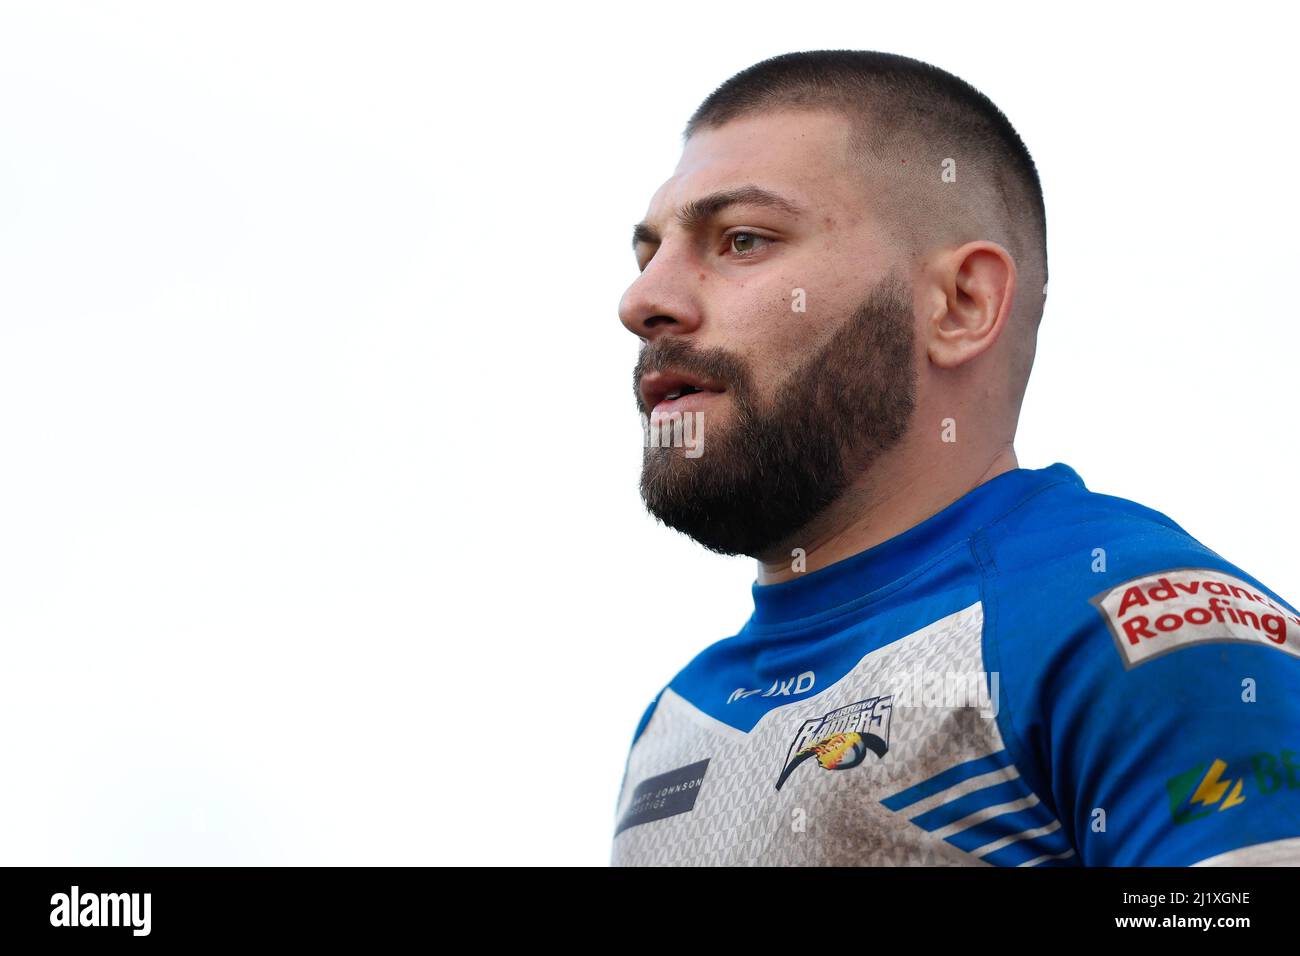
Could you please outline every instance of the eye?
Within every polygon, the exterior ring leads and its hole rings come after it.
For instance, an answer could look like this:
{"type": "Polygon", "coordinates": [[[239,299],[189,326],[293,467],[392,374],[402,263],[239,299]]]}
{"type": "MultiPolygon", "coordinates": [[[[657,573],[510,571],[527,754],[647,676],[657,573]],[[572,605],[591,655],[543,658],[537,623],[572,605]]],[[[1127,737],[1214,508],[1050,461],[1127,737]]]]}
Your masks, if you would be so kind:
{"type": "Polygon", "coordinates": [[[752,232],[736,231],[724,237],[728,250],[740,257],[750,257],[762,248],[761,243],[769,243],[773,241],[752,232]]]}

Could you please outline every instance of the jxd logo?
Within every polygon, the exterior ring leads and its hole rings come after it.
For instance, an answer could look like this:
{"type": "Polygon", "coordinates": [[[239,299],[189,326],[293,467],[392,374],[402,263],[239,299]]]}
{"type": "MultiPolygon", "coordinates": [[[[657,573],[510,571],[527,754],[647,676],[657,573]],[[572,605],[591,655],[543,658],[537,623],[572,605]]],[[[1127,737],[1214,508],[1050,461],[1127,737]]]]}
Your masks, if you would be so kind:
{"type": "Polygon", "coordinates": [[[764,692],[764,688],[749,689],[742,687],[733,691],[726,701],[727,704],[756,695],[764,697],[801,695],[811,690],[815,683],[815,672],[807,671],[787,679],[774,681],[764,692]]]}

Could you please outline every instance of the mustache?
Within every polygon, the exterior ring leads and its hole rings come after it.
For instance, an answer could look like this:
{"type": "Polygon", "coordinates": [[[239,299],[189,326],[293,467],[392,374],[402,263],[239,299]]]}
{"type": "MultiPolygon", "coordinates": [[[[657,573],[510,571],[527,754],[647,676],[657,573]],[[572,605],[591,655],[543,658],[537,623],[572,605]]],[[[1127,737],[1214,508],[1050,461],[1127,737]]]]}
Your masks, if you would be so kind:
{"type": "Polygon", "coordinates": [[[640,385],[642,377],[649,372],[672,370],[716,381],[740,396],[747,395],[749,386],[749,369],[741,359],[720,348],[696,348],[673,336],[664,336],[657,340],[642,346],[633,372],[633,387],[640,407],[640,385]]]}

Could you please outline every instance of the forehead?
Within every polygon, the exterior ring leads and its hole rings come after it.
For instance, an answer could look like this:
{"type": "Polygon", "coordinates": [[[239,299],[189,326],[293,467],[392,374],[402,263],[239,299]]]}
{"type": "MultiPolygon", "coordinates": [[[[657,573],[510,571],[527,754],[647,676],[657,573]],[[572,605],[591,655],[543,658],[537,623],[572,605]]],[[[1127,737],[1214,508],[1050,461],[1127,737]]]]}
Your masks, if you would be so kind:
{"type": "Polygon", "coordinates": [[[842,114],[807,110],[789,110],[734,119],[717,128],[701,130],[688,140],[672,177],[659,187],[650,202],[646,221],[658,221],[695,197],[744,185],[756,185],[777,193],[810,210],[858,211],[865,203],[860,170],[855,172],[851,159],[849,121],[842,114]]]}

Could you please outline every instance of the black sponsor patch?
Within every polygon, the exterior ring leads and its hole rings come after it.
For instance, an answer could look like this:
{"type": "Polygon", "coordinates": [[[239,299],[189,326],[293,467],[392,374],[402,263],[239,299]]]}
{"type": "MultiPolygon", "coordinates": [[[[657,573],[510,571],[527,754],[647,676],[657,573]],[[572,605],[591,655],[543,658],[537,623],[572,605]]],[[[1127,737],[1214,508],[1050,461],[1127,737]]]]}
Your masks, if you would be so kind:
{"type": "Polygon", "coordinates": [[[706,759],[642,781],[635,789],[630,803],[616,830],[615,835],[630,827],[691,811],[695,804],[709,761],[706,759]]]}

